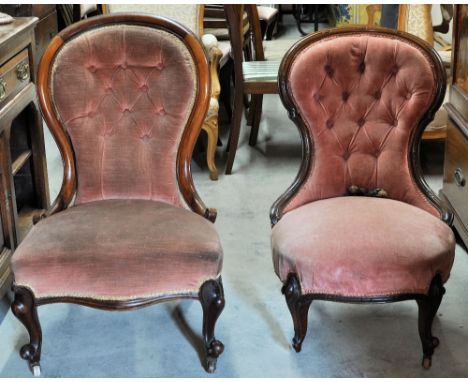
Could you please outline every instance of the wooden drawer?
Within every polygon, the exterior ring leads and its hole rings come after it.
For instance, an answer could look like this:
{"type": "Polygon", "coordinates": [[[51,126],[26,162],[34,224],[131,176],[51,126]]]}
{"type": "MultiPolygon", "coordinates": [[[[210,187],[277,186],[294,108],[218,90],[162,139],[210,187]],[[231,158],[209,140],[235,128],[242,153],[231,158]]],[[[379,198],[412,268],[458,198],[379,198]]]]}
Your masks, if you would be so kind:
{"type": "Polygon", "coordinates": [[[466,223],[468,223],[468,186],[467,182],[468,174],[468,137],[463,134],[450,118],[447,129],[447,135],[445,152],[443,193],[450,202],[452,206],[456,211],[458,216],[466,223]]]}
{"type": "Polygon", "coordinates": [[[0,107],[9,100],[30,82],[30,74],[28,50],[26,48],[8,61],[0,66],[0,107]]]}

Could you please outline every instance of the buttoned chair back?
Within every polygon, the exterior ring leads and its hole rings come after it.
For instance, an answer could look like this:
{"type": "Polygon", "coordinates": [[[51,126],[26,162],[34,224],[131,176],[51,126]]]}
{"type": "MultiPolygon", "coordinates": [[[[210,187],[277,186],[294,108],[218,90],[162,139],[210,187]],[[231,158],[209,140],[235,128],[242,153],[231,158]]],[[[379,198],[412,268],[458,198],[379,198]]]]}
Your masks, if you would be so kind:
{"type": "MultiPolygon", "coordinates": [[[[41,102],[47,122],[58,141],[67,142],[72,147],[73,157],[65,151],[65,181],[73,185],[76,171],[76,204],[106,199],[141,199],[161,201],[180,206],[198,208],[192,194],[193,185],[190,173],[190,162],[195,140],[198,135],[208,107],[210,83],[207,60],[203,49],[193,34],[183,27],[148,15],[107,15],[96,23],[90,18],[88,27],[78,24],[54,40],[54,49],[49,49],[42,62],[40,90],[41,102]]],[[[71,201],[72,195],[67,194],[66,199],[71,201]]]]}
{"type": "Polygon", "coordinates": [[[296,181],[282,200],[272,208],[273,223],[285,213],[313,201],[346,195],[352,185],[366,190],[383,189],[389,198],[408,203],[440,217],[441,212],[434,201],[436,197],[423,180],[419,164],[419,143],[423,130],[441,104],[444,95],[446,79],[444,69],[440,59],[431,47],[423,41],[413,36],[384,29],[369,30],[337,28],[311,35],[292,47],[282,62],[279,81],[281,97],[292,118],[296,121],[302,134],[304,151],[302,166],[296,181]]]}

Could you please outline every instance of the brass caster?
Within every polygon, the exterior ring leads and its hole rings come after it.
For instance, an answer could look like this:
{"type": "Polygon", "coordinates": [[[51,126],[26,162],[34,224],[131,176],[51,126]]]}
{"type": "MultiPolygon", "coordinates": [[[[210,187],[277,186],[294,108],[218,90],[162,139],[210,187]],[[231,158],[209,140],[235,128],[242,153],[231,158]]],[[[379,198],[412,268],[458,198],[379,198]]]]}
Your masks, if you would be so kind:
{"type": "Polygon", "coordinates": [[[431,367],[432,361],[430,356],[424,356],[423,359],[422,363],[422,367],[426,370],[430,369],[431,367]]]}

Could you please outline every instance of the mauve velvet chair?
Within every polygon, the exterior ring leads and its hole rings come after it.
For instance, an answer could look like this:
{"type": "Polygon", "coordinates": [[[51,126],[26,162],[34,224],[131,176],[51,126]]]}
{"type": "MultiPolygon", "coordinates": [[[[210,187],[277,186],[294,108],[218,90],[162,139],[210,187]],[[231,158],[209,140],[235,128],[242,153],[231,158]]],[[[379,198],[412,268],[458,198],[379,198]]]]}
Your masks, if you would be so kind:
{"type": "Polygon", "coordinates": [[[429,369],[433,352],[439,341],[431,332],[432,323],[445,291],[443,285],[447,280],[454,260],[455,242],[451,227],[452,213],[444,210],[439,201],[422,177],[419,160],[419,145],[422,133],[443,100],[446,80],[444,66],[433,48],[415,36],[385,29],[337,28],[309,35],[293,46],[282,61],[279,78],[280,96],[290,116],[301,132],[303,155],[300,170],[293,184],[274,204],[271,211],[273,260],[276,273],[284,285],[282,290],[293,319],[295,334],[292,346],[299,352],[307,330],[308,309],[313,299],[355,303],[380,303],[415,299],[419,307],[419,330],[423,351],[423,366],[429,369]]]}
{"type": "Polygon", "coordinates": [[[206,351],[206,370],[213,372],[224,345],[213,336],[215,323],[224,306],[223,288],[221,283],[222,249],[214,224],[216,211],[205,207],[195,190],[190,167],[193,148],[208,109],[210,97],[209,67],[203,47],[194,34],[184,27],[167,19],[140,14],[117,14],[91,18],[68,27],[52,40],[42,59],[39,70],[39,97],[44,117],[60,149],[64,164],[64,180],[58,197],[50,209],[39,220],[15,252],[11,263],[14,276],[12,312],[28,329],[30,342],[21,348],[20,356],[28,361],[35,374],[39,374],[42,336],[36,307],[40,305],[59,302],[72,303],[108,310],[127,310],[174,299],[199,299],[203,309],[203,338],[206,351]]]}

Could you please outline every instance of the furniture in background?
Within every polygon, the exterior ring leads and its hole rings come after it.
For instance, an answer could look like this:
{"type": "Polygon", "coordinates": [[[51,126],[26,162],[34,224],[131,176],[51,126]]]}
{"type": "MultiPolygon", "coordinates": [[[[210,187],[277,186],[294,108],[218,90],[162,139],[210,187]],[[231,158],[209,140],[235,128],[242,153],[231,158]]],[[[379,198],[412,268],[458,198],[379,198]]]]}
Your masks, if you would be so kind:
{"type": "Polygon", "coordinates": [[[292,346],[299,352],[307,330],[308,309],[312,301],[319,300],[353,303],[382,303],[415,299],[419,307],[419,331],[423,352],[423,368],[430,368],[433,351],[440,341],[432,335],[431,326],[445,290],[443,285],[448,279],[454,258],[455,240],[451,228],[452,214],[442,207],[440,201],[424,181],[419,162],[419,147],[422,133],[443,100],[446,81],[445,69],[437,53],[422,40],[410,34],[383,29],[350,27],[325,30],[308,36],[295,46],[282,61],[279,77],[280,96],[289,115],[298,127],[302,138],[303,156],[299,172],[293,184],[273,205],[271,211],[273,260],[276,273],[284,285],[282,290],[292,316],[295,333],[292,346]]]}
{"type": "Polygon", "coordinates": [[[203,30],[203,26],[204,6],[199,4],[108,4],[103,6],[103,13],[128,12],[141,12],[166,17],[179,22],[187,27],[194,33],[201,38],[208,54],[210,64],[211,84],[212,84],[210,106],[204,123],[202,129],[206,132],[208,139],[206,157],[211,180],[218,180],[218,172],[215,161],[216,149],[218,141],[218,122],[220,86],[218,74],[220,62],[224,55],[222,51],[218,48],[218,42],[214,35],[205,34],[203,30]]]}
{"type": "Polygon", "coordinates": [[[443,187],[441,191],[442,200],[454,211],[454,227],[465,245],[468,246],[468,187],[466,183],[466,179],[468,172],[468,58],[468,5],[456,5],[454,21],[452,58],[453,62],[451,80],[451,89],[449,101],[445,106],[449,116],[445,149],[443,187]]]}
{"type": "Polygon", "coordinates": [[[61,30],[68,26],[85,18],[94,16],[102,14],[101,7],[97,4],[57,4],[58,13],[59,19],[59,30],[61,30]]]}
{"type": "Polygon", "coordinates": [[[226,168],[226,174],[231,174],[239,139],[242,119],[242,112],[246,103],[248,108],[247,124],[251,126],[249,145],[255,146],[257,139],[262,110],[263,94],[278,94],[277,79],[279,66],[283,56],[296,40],[280,40],[262,41],[260,24],[256,5],[246,4],[244,5],[224,5],[228,22],[234,69],[235,82],[234,91],[234,98],[226,168]],[[247,32],[242,28],[244,9],[248,18],[247,32]],[[244,102],[247,95],[251,96],[250,103],[244,102]]]}
{"type": "MultiPolygon", "coordinates": [[[[435,39],[435,34],[433,28],[431,8],[432,10],[432,4],[399,4],[398,30],[405,31],[421,38],[434,47],[435,39]]],[[[423,135],[423,140],[446,139],[447,134],[448,114],[442,106],[437,112],[433,121],[428,126],[423,135]]],[[[451,42],[437,49],[437,53],[440,55],[448,73],[450,74],[451,58],[451,42]]],[[[444,102],[448,102],[449,89],[448,89],[444,102]]],[[[450,80],[446,86],[450,87],[450,80]]],[[[439,42],[441,40],[439,35],[439,42]]]]}
{"type": "Polygon", "coordinates": [[[21,348],[20,354],[29,364],[35,374],[39,374],[42,339],[37,306],[53,303],[72,303],[108,310],[127,310],[175,299],[199,299],[203,309],[203,334],[207,371],[214,372],[217,358],[223,350],[223,344],[214,337],[214,325],[225,304],[221,280],[222,249],[214,224],[216,211],[205,207],[194,187],[191,172],[192,152],[210,102],[210,73],[205,51],[197,37],[186,28],[167,19],[140,14],[118,14],[93,17],[74,24],[60,33],[47,49],[39,69],[39,97],[44,118],[59,147],[64,162],[64,179],[58,197],[18,247],[11,260],[14,277],[12,311],[28,330],[29,342],[21,348]]]}
{"type": "Polygon", "coordinates": [[[257,5],[257,9],[260,22],[262,39],[272,40],[273,34],[276,28],[277,28],[279,12],[277,7],[273,6],[257,5]]]}
{"type": "Polygon", "coordinates": [[[34,30],[35,38],[35,48],[34,71],[37,75],[37,69],[41,58],[46,48],[51,40],[57,33],[57,19],[56,4],[5,4],[0,6],[0,11],[8,14],[14,17],[30,17],[32,16],[40,18],[34,30]]]}
{"type": "Polygon", "coordinates": [[[11,288],[12,276],[9,264],[10,256],[31,226],[34,214],[49,207],[48,180],[42,126],[42,119],[39,109],[35,85],[35,54],[34,29],[38,22],[37,17],[18,17],[11,24],[0,25],[0,298],[11,288]]]}

